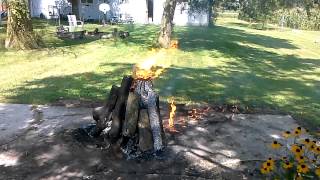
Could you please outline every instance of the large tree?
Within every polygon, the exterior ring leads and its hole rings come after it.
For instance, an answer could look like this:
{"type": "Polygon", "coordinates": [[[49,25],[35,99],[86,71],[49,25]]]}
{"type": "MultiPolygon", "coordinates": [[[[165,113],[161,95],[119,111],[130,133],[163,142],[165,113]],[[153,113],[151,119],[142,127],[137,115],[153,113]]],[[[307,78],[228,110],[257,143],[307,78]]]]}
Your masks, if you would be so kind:
{"type": "Polygon", "coordinates": [[[24,49],[32,49],[39,48],[40,46],[40,42],[39,37],[37,37],[33,31],[32,23],[29,11],[29,8],[27,4],[26,0],[8,0],[8,11],[7,32],[7,36],[5,44],[6,49],[7,48],[24,49]]]}
{"type": "Polygon", "coordinates": [[[220,0],[185,0],[187,1],[189,6],[189,10],[188,10],[191,15],[193,15],[198,16],[199,14],[206,13],[208,14],[208,27],[213,26],[214,14],[215,13],[214,10],[215,6],[216,6],[219,4],[220,0]]]}
{"type": "Polygon", "coordinates": [[[160,46],[164,48],[168,48],[170,47],[171,37],[173,29],[173,22],[174,14],[177,2],[177,0],[166,0],[164,5],[164,9],[162,19],[159,37],[158,38],[158,42],[160,46]]]}

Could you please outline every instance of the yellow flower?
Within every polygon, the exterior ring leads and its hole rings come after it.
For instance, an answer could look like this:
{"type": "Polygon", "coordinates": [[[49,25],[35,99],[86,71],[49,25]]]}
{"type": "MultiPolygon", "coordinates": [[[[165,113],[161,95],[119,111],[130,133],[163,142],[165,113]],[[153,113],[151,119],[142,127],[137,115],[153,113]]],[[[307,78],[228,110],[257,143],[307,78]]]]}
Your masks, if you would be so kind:
{"type": "Polygon", "coordinates": [[[294,136],[298,136],[302,134],[302,128],[301,127],[297,127],[297,129],[296,127],[293,133],[294,136]]]}
{"type": "Polygon", "coordinates": [[[260,170],[261,173],[263,174],[267,174],[271,171],[266,167],[262,167],[260,170]]]}
{"type": "Polygon", "coordinates": [[[272,165],[270,166],[274,166],[274,164],[275,164],[273,159],[272,159],[270,156],[266,162],[268,163],[268,162],[272,165]]]}
{"type": "Polygon", "coordinates": [[[294,131],[294,136],[298,136],[301,135],[301,131],[296,131],[298,130],[294,131]]]}
{"type": "Polygon", "coordinates": [[[311,145],[312,143],[312,141],[308,138],[301,140],[301,143],[307,146],[311,145]]]}
{"type": "Polygon", "coordinates": [[[283,168],[285,169],[289,169],[293,167],[293,163],[291,163],[287,161],[283,163],[283,168]]]}
{"type": "Polygon", "coordinates": [[[281,135],[285,138],[289,138],[291,136],[291,132],[290,131],[286,131],[281,135]]]}
{"type": "Polygon", "coordinates": [[[305,173],[309,172],[309,169],[307,165],[305,164],[299,164],[297,168],[297,171],[300,173],[305,173]]]}
{"type": "Polygon", "coordinates": [[[273,141],[273,144],[272,142],[271,146],[273,149],[277,149],[281,148],[282,145],[278,142],[277,141],[273,141]]]}
{"type": "Polygon", "coordinates": [[[316,147],[314,144],[310,144],[312,145],[308,146],[308,148],[310,151],[314,151],[316,147]]]}
{"type": "Polygon", "coordinates": [[[264,162],[262,166],[264,168],[270,169],[268,170],[271,171],[274,169],[274,162],[270,162],[266,161],[268,162],[264,162]]]}
{"type": "Polygon", "coordinates": [[[314,150],[314,151],[316,154],[320,154],[320,146],[316,146],[314,150]]]}
{"type": "Polygon", "coordinates": [[[320,177],[320,167],[319,167],[315,170],[315,174],[319,177],[320,177]]]}
{"type": "Polygon", "coordinates": [[[295,157],[297,162],[300,163],[304,163],[306,159],[307,158],[301,155],[296,155],[295,157]]]}
{"type": "Polygon", "coordinates": [[[291,147],[291,151],[296,155],[299,155],[303,153],[303,151],[302,147],[299,146],[295,144],[294,143],[291,147]]]}

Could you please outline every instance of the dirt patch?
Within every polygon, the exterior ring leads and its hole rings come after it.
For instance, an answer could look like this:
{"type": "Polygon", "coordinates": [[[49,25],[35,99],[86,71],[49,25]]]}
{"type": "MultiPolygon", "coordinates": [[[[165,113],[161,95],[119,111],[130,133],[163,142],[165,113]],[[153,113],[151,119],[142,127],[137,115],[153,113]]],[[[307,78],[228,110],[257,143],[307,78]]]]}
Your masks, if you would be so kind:
{"type": "MultiPolygon", "coordinates": [[[[147,159],[125,160],[119,146],[106,144],[100,139],[93,139],[85,136],[85,132],[78,129],[91,123],[91,108],[74,108],[43,106],[37,107],[38,112],[28,106],[33,115],[29,124],[24,128],[19,137],[1,146],[0,153],[0,179],[259,179],[258,168],[260,161],[268,157],[273,153],[267,146],[275,139],[281,139],[280,135],[283,131],[294,128],[299,125],[290,116],[278,115],[234,114],[227,112],[222,113],[212,108],[204,109],[199,108],[197,119],[190,114],[191,108],[178,104],[176,118],[176,131],[166,131],[167,143],[166,156],[163,160],[147,159]],[[35,114],[40,112],[40,120],[35,121],[35,114]]],[[[168,104],[161,104],[161,114],[166,127],[169,111],[168,104]]],[[[1,105],[3,112],[10,112],[4,109],[14,109],[12,105],[1,105]]],[[[21,108],[21,106],[14,106],[14,108],[21,108]]]]}

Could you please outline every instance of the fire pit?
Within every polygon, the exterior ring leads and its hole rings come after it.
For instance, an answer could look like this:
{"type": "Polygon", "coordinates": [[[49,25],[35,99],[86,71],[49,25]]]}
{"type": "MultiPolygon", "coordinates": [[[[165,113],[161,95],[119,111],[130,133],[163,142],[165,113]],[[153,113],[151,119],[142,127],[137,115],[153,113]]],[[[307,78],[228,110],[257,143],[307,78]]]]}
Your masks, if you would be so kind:
{"type": "Polygon", "coordinates": [[[162,121],[160,114],[159,101],[159,96],[153,88],[153,79],[161,73],[163,69],[154,67],[146,68],[138,66],[134,66],[132,76],[124,76],[120,87],[112,86],[111,90],[103,107],[98,107],[93,110],[93,117],[96,122],[96,129],[94,135],[99,136],[102,134],[113,144],[117,143],[121,145],[123,151],[129,158],[143,156],[144,154],[155,155],[155,157],[161,157],[165,146],[165,136],[162,121]]]}

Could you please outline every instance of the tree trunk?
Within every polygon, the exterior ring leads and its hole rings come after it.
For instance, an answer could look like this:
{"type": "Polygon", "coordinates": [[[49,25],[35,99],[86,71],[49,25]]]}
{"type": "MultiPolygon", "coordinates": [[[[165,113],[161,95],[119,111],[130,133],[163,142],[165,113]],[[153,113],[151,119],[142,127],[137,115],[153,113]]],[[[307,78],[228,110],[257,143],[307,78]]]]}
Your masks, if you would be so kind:
{"type": "Polygon", "coordinates": [[[8,13],[7,32],[7,36],[5,44],[6,49],[7,48],[26,49],[32,49],[39,48],[40,46],[40,41],[38,36],[37,38],[33,31],[32,23],[30,15],[28,6],[25,0],[9,0],[8,3],[8,13]]]}
{"type": "Polygon", "coordinates": [[[166,0],[165,3],[164,8],[161,25],[160,32],[158,40],[159,45],[164,48],[169,48],[170,46],[171,38],[173,27],[173,21],[175,9],[176,8],[177,0],[166,0]]]}
{"type": "Polygon", "coordinates": [[[208,0],[208,26],[211,27],[213,26],[213,15],[214,11],[213,13],[214,0],[208,0]]]}

